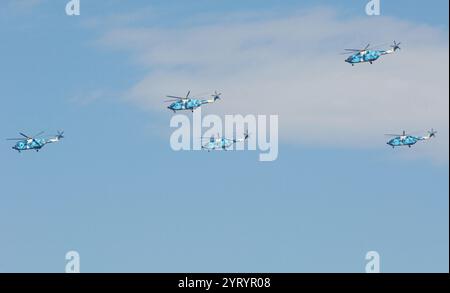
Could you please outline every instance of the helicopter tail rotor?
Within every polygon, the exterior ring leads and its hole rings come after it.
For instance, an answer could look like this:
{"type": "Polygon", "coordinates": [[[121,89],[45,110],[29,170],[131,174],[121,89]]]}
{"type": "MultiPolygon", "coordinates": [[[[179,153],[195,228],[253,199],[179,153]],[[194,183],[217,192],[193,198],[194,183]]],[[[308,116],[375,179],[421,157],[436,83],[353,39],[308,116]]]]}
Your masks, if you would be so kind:
{"type": "Polygon", "coordinates": [[[394,39],[393,45],[390,46],[392,47],[394,52],[398,50],[401,50],[401,47],[399,46],[401,43],[402,42],[397,43],[394,39]]]}
{"type": "Polygon", "coordinates": [[[436,136],[437,133],[438,132],[433,129],[432,128],[429,132],[428,130],[428,137],[431,138],[436,136]]]}
{"type": "Polygon", "coordinates": [[[215,90],[214,94],[210,95],[212,96],[214,101],[218,100],[222,99],[220,98],[221,94],[222,93],[219,93],[216,91],[215,90]]]}
{"type": "Polygon", "coordinates": [[[58,129],[57,134],[56,136],[58,140],[65,138],[64,137],[64,131],[59,131],[58,129]]]}

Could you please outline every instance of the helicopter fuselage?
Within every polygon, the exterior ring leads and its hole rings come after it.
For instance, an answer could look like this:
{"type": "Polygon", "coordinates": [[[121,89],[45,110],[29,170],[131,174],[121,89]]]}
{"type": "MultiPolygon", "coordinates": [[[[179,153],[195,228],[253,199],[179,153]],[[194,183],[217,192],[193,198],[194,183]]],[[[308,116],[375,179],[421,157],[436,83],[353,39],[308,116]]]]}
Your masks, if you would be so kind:
{"type": "MultiPolygon", "coordinates": [[[[11,148],[18,151],[18,152],[30,150],[34,150],[38,152],[41,148],[45,146],[46,144],[59,142],[63,137],[64,139],[63,132],[59,132],[56,136],[48,138],[37,138],[27,137],[27,139],[8,139],[11,140],[17,140],[16,144],[11,148]]],[[[21,134],[25,137],[26,135],[21,134]]]]}
{"type": "Polygon", "coordinates": [[[393,147],[406,146],[410,147],[418,142],[419,141],[427,139],[423,137],[413,136],[408,135],[406,136],[399,136],[394,138],[387,142],[387,144],[393,147]]]}
{"type": "Polygon", "coordinates": [[[173,111],[188,110],[192,111],[204,104],[209,103],[209,101],[208,100],[196,99],[181,99],[174,102],[167,107],[173,111]]]}
{"type": "Polygon", "coordinates": [[[44,145],[48,143],[49,142],[45,139],[29,139],[27,140],[22,140],[17,142],[12,148],[20,152],[23,151],[30,150],[34,150],[39,151],[44,145]]]}
{"type": "Polygon", "coordinates": [[[209,151],[214,150],[221,150],[219,149],[225,150],[232,146],[232,145],[237,142],[234,140],[224,138],[214,139],[213,138],[201,148],[205,149],[209,151]]]}
{"type": "Polygon", "coordinates": [[[348,58],[344,61],[353,65],[357,63],[371,62],[369,63],[371,63],[377,60],[381,56],[389,53],[388,51],[378,50],[366,50],[368,51],[359,52],[352,55],[348,57],[348,58]]]}

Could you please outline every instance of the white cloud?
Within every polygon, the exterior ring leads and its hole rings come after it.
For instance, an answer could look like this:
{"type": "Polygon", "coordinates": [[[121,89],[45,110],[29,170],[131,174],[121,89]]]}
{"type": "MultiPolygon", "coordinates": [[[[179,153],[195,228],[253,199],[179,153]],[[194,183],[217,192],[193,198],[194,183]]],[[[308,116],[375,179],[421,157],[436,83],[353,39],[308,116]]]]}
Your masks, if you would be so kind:
{"type": "Polygon", "coordinates": [[[210,111],[225,113],[279,114],[281,140],[292,143],[338,147],[386,147],[384,133],[405,130],[426,130],[433,127],[439,129],[439,137],[425,146],[416,146],[413,156],[422,155],[444,162],[448,162],[449,80],[448,33],[432,27],[383,17],[367,17],[342,20],[330,9],[321,9],[276,18],[229,21],[175,28],[123,28],[110,30],[101,38],[101,44],[112,48],[129,51],[138,65],[148,69],[148,74],[128,91],[127,98],[135,103],[152,111],[166,111],[162,101],[165,94],[184,94],[187,90],[200,91],[219,89],[223,94],[223,100],[218,104],[209,106],[210,111]],[[373,44],[391,42],[395,39],[402,42],[403,49],[396,54],[385,56],[372,65],[363,64],[352,67],[342,61],[345,57],[338,54],[343,48],[364,46],[368,41],[373,44]]]}

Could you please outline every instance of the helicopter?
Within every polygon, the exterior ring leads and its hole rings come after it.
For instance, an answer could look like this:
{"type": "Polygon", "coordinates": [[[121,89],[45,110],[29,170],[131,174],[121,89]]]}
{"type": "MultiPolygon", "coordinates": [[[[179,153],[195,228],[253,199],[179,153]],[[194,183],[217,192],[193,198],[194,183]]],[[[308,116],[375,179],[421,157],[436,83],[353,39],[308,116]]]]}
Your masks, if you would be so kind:
{"type": "Polygon", "coordinates": [[[186,110],[191,110],[192,112],[197,108],[205,104],[212,103],[213,103],[220,99],[220,97],[221,93],[217,93],[217,91],[215,91],[213,95],[211,95],[212,99],[201,99],[191,98],[189,97],[190,93],[190,91],[189,90],[187,94],[185,97],[169,96],[165,96],[172,99],[164,101],[166,102],[170,102],[171,103],[167,108],[171,110],[175,113],[177,112],[175,111],[186,110]]]}
{"type": "Polygon", "coordinates": [[[11,138],[6,140],[13,140],[18,142],[11,148],[19,152],[29,150],[35,150],[37,153],[43,147],[47,144],[59,142],[63,137],[64,139],[64,132],[62,131],[58,131],[56,135],[52,137],[48,138],[37,138],[40,136],[45,132],[41,132],[33,136],[29,136],[23,133],[18,133],[24,138],[11,138]]]}
{"type": "Polygon", "coordinates": [[[215,150],[222,150],[226,151],[236,143],[239,142],[243,142],[248,139],[249,135],[247,131],[245,132],[244,133],[244,137],[239,139],[230,139],[222,137],[218,134],[215,136],[213,135],[209,138],[202,137],[202,139],[208,139],[209,141],[204,145],[202,145],[202,149],[206,150],[209,152],[215,150]]]}
{"type": "Polygon", "coordinates": [[[346,52],[341,54],[351,54],[345,61],[353,66],[357,63],[361,63],[368,62],[371,64],[375,61],[381,56],[393,53],[401,49],[399,45],[402,43],[394,41],[392,46],[391,44],[391,49],[385,50],[374,50],[370,49],[370,43],[363,49],[345,49],[346,52]]]}
{"type": "Polygon", "coordinates": [[[426,136],[415,136],[407,134],[404,130],[402,134],[386,134],[386,136],[392,136],[393,138],[386,143],[391,146],[393,148],[401,146],[407,146],[410,148],[419,141],[428,140],[436,136],[437,131],[433,129],[431,129],[426,136]]]}

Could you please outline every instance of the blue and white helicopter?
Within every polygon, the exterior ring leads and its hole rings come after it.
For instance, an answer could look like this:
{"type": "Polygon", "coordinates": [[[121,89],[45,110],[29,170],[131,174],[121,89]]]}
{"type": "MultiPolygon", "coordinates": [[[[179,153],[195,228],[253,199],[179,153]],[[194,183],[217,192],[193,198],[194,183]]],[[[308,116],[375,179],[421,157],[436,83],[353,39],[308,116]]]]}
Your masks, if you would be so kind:
{"type": "Polygon", "coordinates": [[[186,110],[191,110],[192,112],[197,108],[205,104],[212,103],[213,103],[220,99],[220,97],[221,93],[217,93],[217,91],[212,95],[212,99],[203,99],[189,98],[190,92],[189,90],[186,96],[186,97],[169,96],[165,96],[172,99],[164,101],[167,102],[171,102],[171,103],[167,108],[171,110],[175,113],[177,112],[175,111],[186,110]]]}
{"type": "Polygon", "coordinates": [[[349,52],[343,53],[344,54],[353,54],[344,60],[353,66],[357,63],[361,63],[368,62],[371,64],[375,61],[381,56],[393,53],[402,48],[398,45],[402,44],[395,41],[394,42],[392,46],[391,44],[391,49],[387,50],[373,50],[369,48],[371,44],[369,44],[363,49],[344,49],[349,52]]]}
{"type": "Polygon", "coordinates": [[[433,129],[431,129],[426,136],[415,136],[407,134],[404,130],[402,134],[386,134],[386,136],[393,136],[393,138],[386,143],[394,148],[402,146],[406,146],[410,147],[420,141],[428,140],[436,136],[437,131],[433,129]]]}
{"type": "Polygon", "coordinates": [[[206,144],[202,145],[202,149],[208,151],[208,152],[216,150],[222,150],[226,151],[235,144],[239,142],[243,142],[248,139],[249,135],[247,131],[246,131],[243,138],[237,139],[230,139],[222,137],[218,134],[215,137],[214,135],[209,138],[206,138],[202,137],[202,139],[207,139],[209,140],[206,144]]]}
{"type": "Polygon", "coordinates": [[[37,152],[43,147],[47,144],[59,142],[60,140],[64,138],[64,132],[62,131],[58,131],[56,135],[52,137],[48,138],[37,138],[40,136],[45,132],[41,132],[31,137],[23,133],[18,133],[24,138],[11,138],[6,140],[14,140],[18,142],[11,148],[19,152],[29,150],[34,150],[37,152]]]}

